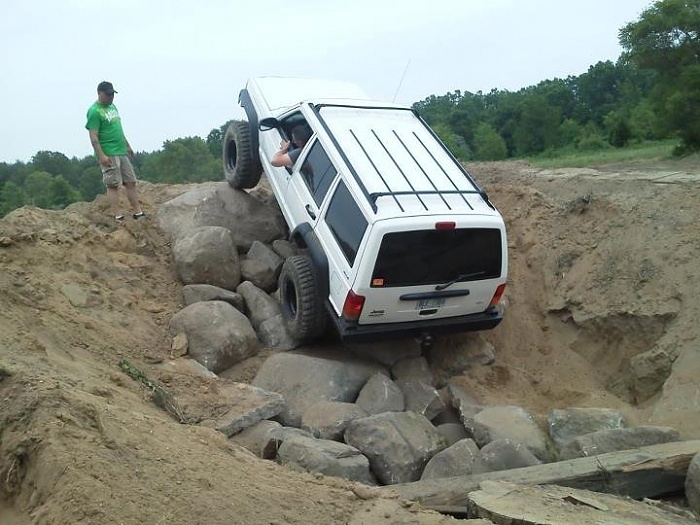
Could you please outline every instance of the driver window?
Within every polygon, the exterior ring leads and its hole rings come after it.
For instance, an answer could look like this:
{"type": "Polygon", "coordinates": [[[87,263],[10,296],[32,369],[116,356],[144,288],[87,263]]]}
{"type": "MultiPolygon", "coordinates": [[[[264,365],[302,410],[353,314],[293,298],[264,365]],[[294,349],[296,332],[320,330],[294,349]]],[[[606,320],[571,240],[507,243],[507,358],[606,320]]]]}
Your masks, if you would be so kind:
{"type": "Polygon", "coordinates": [[[320,206],[338,172],[331,162],[320,141],[316,140],[312,146],[301,167],[300,174],[314,198],[315,203],[320,206]]]}

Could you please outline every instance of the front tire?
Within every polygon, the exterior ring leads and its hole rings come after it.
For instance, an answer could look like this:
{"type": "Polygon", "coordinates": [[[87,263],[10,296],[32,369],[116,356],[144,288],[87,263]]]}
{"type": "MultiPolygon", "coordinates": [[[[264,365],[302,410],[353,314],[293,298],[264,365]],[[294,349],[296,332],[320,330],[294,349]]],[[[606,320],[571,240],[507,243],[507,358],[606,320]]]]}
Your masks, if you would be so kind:
{"type": "Polygon", "coordinates": [[[236,189],[247,189],[255,187],[260,179],[262,168],[257,152],[253,151],[250,125],[245,121],[232,121],[227,129],[223,141],[223,167],[225,177],[230,186],[236,189]]]}
{"type": "Polygon", "coordinates": [[[319,292],[319,286],[317,273],[310,258],[304,254],[286,258],[279,277],[279,288],[282,316],[290,334],[301,342],[310,341],[322,335],[325,328],[325,313],[322,299],[319,292]]]}

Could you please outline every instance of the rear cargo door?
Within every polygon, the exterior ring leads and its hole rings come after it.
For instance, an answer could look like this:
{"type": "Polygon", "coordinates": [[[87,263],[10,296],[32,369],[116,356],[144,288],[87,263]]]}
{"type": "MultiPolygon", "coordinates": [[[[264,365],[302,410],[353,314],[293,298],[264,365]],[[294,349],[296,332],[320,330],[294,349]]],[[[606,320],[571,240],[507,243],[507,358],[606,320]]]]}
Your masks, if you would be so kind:
{"type": "Polygon", "coordinates": [[[422,229],[390,230],[390,221],[378,221],[372,234],[382,241],[370,243],[378,247],[373,254],[369,248],[364,257],[374,259],[374,264],[367,264],[368,272],[357,276],[354,288],[357,293],[366,297],[360,324],[403,322],[468,315],[485,311],[499,284],[504,283],[507,272],[506,241],[501,222],[492,217],[477,218],[470,216],[467,227],[449,217],[439,218],[422,229]]]}

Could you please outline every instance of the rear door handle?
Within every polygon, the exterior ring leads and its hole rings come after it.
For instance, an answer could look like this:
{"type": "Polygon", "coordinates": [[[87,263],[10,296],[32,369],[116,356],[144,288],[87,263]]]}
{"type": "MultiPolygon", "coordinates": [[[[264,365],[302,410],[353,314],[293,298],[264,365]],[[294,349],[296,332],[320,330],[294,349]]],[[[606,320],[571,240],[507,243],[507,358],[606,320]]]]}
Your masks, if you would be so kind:
{"type": "Polygon", "coordinates": [[[307,204],[305,207],[307,214],[314,220],[316,219],[316,215],[312,208],[310,204],[307,204]]]}

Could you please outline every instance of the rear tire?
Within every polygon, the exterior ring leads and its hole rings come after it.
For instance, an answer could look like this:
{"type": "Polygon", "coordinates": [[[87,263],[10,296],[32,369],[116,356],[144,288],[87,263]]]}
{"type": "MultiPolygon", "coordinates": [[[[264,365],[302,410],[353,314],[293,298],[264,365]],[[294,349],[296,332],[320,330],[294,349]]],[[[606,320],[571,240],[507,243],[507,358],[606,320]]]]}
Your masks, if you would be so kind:
{"type": "Polygon", "coordinates": [[[260,179],[262,168],[258,154],[252,147],[251,131],[248,123],[243,121],[234,121],[227,127],[223,142],[223,166],[225,178],[230,186],[236,189],[247,189],[255,187],[260,179]]]}
{"type": "Polygon", "coordinates": [[[279,277],[279,290],[282,316],[289,333],[301,342],[309,341],[317,338],[322,335],[325,329],[325,311],[322,298],[319,293],[319,286],[317,273],[310,258],[304,254],[286,258],[279,277]]]}

